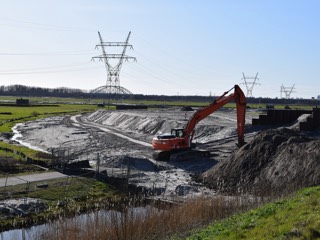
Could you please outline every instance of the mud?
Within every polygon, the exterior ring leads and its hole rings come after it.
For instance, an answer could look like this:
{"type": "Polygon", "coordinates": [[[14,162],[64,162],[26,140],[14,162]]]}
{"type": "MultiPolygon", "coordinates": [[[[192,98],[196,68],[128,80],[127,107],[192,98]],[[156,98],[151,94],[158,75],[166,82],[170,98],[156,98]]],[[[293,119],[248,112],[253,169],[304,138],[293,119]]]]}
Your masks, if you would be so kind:
{"type": "MultiPolygon", "coordinates": [[[[215,194],[211,190],[194,182],[192,177],[210,169],[219,161],[232,153],[236,148],[236,111],[226,109],[218,111],[199,123],[196,128],[196,132],[194,140],[198,147],[208,149],[213,153],[211,158],[193,159],[183,162],[160,162],[152,159],[151,139],[158,132],[170,132],[171,128],[184,127],[194,111],[183,111],[179,108],[164,109],[117,111],[109,111],[101,110],[88,114],[71,117],[67,116],[53,117],[20,124],[15,128],[20,134],[15,139],[21,144],[25,144],[29,147],[33,147],[62,156],[65,160],[89,160],[94,168],[98,158],[100,162],[100,171],[106,170],[109,175],[124,173],[129,170],[129,182],[138,186],[150,189],[158,189],[162,197],[167,198],[178,196],[193,196],[203,194],[215,194]]],[[[250,123],[252,118],[249,113],[246,122],[250,123]]]]}
{"type": "Polygon", "coordinates": [[[109,175],[125,173],[129,178],[129,183],[148,189],[156,189],[162,198],[197,196],[203,194],[210,194],[214,195],[216,191],[222,191],[230,193],[248,191],[266,187],[279,189],[289,183],[310,185],[316,184],[319,178],[319,149],[319,142],[302,136],[292,130],[269,130],[259,133],[262,129],[257,126],[251,126],[251,119],[258,114],[255,110],[248,110],[246,116],[246,130],[245,141],[249,143],[239,149],[237,148],[236,121],[236,110],[221,109],[197,124],[194,141],[198,147],[209,150],[212,154],[210,158],[192,159],[182,162],[160,162],[152,159],[151,139],[158,132],[168,132],[173,128],[185,126],[194,111],[182,111],[178,108],[163,109],[114,111],[99,110],[92,113],[70,117],[64,116],[48,118],[21,124],[16,127],[17,131],[22,135],[16,139],[22,144],[26,143],[48,152],[59,154],[67,161],[76,160],[89,160],[94,169],[98,159],[100,163],[100,171],[106,170],[109,175]],[[201,179],[207,186],[194,181],[194,176],[203,175],[201,179]]]}

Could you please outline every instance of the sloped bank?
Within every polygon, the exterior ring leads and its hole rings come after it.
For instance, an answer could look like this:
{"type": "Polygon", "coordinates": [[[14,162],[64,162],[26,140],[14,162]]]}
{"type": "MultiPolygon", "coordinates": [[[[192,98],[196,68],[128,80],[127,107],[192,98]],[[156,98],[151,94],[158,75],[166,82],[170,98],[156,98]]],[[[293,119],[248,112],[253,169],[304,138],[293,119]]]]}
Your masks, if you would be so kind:
{"type": "Polygon", "coordinates": [[[281,129],[269,129],[260,133],[249,143],[245,145],[235,152],[227,159],[219,163],[214,167],[203,174],[200,178],[209,187],[228,194],[243,193],[268,194],[272,191],[276,193],[287,191],[296,187],[311,186],[320,184],[320,139],[304,137],[298,132],[288,129],[283,128],[281,129]]]}
{"type": "MultiPolygon", "coordinates": [[[[87,115],[86,118],[91,122],[114,127],[117,129],[136,137],[144,140],[150,143],[153,136],[158,133],[163,133],[170,132],[172,128],[184,128],[193,112],[187,113],[176,108],[164,110],[152,110],[122,111],[111,111],[99,110],[87,115]]],[[[195,133],[194,140],[200,143],[204,143],[215,140],[232,136],[236,133],[236,126],[234,118],[235,112],[232,110],[221,110],[218,112],[223,113],[223,117],[216,114],[208,117],[195,126],[195,133]],[[231,117],[228,117],[230,113],[231,117]]]]}

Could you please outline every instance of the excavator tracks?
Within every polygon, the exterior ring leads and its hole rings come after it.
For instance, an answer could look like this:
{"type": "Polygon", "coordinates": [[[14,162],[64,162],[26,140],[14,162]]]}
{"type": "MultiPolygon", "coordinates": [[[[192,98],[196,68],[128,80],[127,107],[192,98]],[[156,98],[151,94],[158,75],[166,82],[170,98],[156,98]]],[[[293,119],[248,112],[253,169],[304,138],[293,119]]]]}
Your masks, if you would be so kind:
{"type": "Polygon", "coordinates": [[[183,150],[171,152],[169,151],[154,151],[153,155],[153,159],[159,161],[183,161],[200,158],[209,158],[211,155],[209,151],[197,149],[192,149],[188,150],[183,150]]]}

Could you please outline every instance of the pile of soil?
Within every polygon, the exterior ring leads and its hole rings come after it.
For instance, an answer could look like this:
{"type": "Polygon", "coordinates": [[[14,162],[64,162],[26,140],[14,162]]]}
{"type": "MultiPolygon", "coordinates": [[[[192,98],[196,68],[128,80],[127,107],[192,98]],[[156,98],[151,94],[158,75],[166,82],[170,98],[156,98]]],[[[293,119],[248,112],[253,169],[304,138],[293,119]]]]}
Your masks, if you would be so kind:
{"type": "Polygon", "coordinates": [[[271,129],[263,131],[256,135],[254,139],[233,153],[229,158],[222,161],[202,175],[201,179],[209,187],[228,194],[241,193],[268,194],[272,191],[276,193],[284,192],[282,191],[299,187],[316,185],[320,184],[320,139],[304,137],[300,133],[289,129],[283,128],[281,129],[271,129]]]}

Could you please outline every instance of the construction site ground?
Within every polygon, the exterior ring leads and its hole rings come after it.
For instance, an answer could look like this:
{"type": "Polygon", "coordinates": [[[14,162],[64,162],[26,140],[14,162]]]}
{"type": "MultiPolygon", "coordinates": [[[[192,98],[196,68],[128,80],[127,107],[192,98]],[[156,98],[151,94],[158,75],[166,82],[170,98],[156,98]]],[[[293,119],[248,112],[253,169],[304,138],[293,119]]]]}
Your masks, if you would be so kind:
{"type": "MultiPolygon", "coordinates": [[[[217,190],[221,191],[231,188],[238,189],[242,179],[246,179],[244,189],[248,189],[250,184],[277,176],[272,185],[286,177],[286,181],[290,181],[290,177],[296,177],[296,175],[287,175],[285,165],[278,164],[279,168],[272,173],[268,172],[268,168],[273,169],[275,168],[271,160],[276,158],[278,144],[282,146],[281,154],[284,155],[280,160],[284,162],[289,161],[293,150],[286,152],[286,148],[290,149],[290,143],[291,135],[282,135],[277,141],[269,140],[270,149],[263,148],[266,142],[255,140],[261,138],[261,134],[273,136],[278,130],[274,129],[266,133],[262,130],[272,128],[268,126],[260,127],[251,125],[252,118],[258,116],[258,110],[248,109],[246,116],[246,131],[245,140],[248,144],[241,148],[237,149],[236,114],[236,109],[221,109],[199,123],[196,128],[194,140],[198,148],[209,150],[211,154],[211,158],[188,159],[184,161],[162,162],[153,160],[151,142],[154,135],[160,132],[170,132],[171,128],[184,127],[194,111],[182,111],[178,108],[167,108],[163,109],[109,111],[104,109],[91,113],[74,116],[57,116],[23,123],[16,126],[17,135],[13,139],[22,144],[49,152],[53,152],[68,161],[89,160],[94,170],[99,162],[99,171],[106,171],[109,176],[123,175],[129,178],[129,183],[157,193],[163,199],[173,199],[197,196],[202,194],[214,195],[217,190]],[[264,166],[258,159],[260,151],[266,159],[264,166]],[[193,176],[203,176],[202,183],[194,180],[193,176]],[[257,171],[253,175],[244,166],[251,167],[257,171]],[[259,176],[261,171],[267,171],[266,177],[259,176]],[[246,177],[246,170],[252,175],[246,177]],[[259,164],[260,168],[254,168],[255,164],[259,164]],[[240,178],[238,169],[242,171],[240,178]],[[219,185],[212,183],[213,180],[219,185]],[[230,162],[235,164],[226,164],[230,162]]],[[[312,147],[308,147],[311,163],[304,168],[312,167],[319,170],[319,156],[312,147]]],[[[316,145],[319,140],[318,131],[309,134],[316,139],[316,145]]],[[[311,141],[300,138],[300,142],[309,142],[311,141]]],[[[304,148],[298,151],[303,156],[304,148]]],[[[301,173],[298,177],[303,178],[301,173]]]]}

